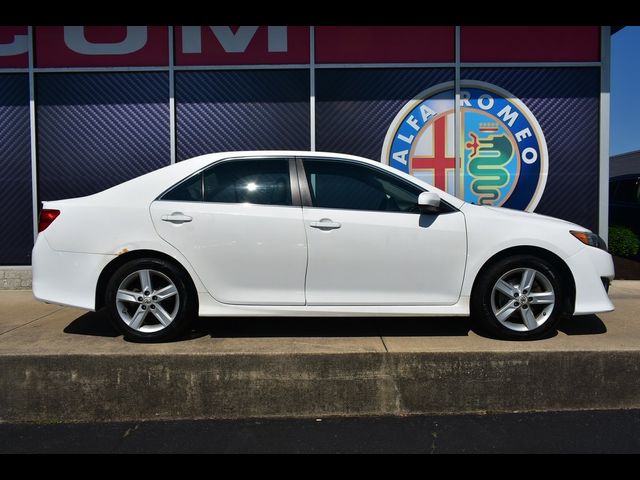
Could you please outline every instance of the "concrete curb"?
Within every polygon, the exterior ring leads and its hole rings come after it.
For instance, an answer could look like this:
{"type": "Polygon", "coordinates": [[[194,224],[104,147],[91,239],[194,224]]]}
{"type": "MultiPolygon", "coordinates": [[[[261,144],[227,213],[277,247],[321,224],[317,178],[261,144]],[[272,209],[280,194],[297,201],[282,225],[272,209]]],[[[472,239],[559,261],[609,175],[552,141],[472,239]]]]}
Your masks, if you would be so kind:
{"type": "Polygon", "coordinates": [[[29,290],[32,286],[32,268],[29,266],[22,266],[14,267],[0,266],[0,290],[29,290]]]}
{"type": "Polygon", "coordinates": [[[471,352],[306,354],[110,355],[0,356],[0,422],[62,422],[261,417],[309,417],[355,415],[391,415],[601,409],[640,408],[640,351],[581,351],[537,352],[471,352]]]}

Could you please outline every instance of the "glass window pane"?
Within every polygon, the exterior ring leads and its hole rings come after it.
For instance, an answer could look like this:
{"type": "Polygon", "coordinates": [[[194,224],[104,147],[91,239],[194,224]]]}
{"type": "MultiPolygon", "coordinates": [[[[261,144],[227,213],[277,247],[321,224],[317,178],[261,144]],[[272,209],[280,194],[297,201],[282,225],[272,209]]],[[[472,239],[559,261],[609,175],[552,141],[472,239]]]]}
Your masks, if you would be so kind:
{"type": "Polygon", "coordinates": [[[213,166],[204,173],[204,200],[208,202],[233,203],[247,203],[269,205],[292,205],[289,170],[289,164],[287,159],[257,159],[255,160],[233,160],[213,166]]]}
{"type": "Polygon", "coordinates": [[[616,192],[619,182],[620,181],[610,181],[609,188],[609,201],[615,201],[616,196],[616,192]]]}
{"type": "Polygon", "coordinates": [[[326,160],[305,160],[304,165],[314,207],[361,210],[418,213],[417,200],[422,190],[418,187],[402,180],[395,176],[372,167],[362,166],[346,162],[326,160]]]}
{"type": "Polygon", "coordinates": [[[198,174],[176,186],[162,197],[163,200],[182,201],[190,201],[194,202],[203,200],[202,199],[201,174],[198,174]]]}
{"type": "Polygon", "coordinates": [[[640,182],[638,178],[634,178],[630,179],[626,179],[619,182],[619,185],[615,193],[615,200],[621,202],[640,203],[640,182]]]}

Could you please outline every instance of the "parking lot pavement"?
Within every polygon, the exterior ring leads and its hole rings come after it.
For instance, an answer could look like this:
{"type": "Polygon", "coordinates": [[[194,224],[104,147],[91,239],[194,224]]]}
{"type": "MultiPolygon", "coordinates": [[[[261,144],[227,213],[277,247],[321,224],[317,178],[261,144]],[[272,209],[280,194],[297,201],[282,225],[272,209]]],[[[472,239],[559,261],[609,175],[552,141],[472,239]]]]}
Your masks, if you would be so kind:
{"type": "Polygon", "coordinates": [[[605,314],[575,317],[561,324],[558,333],[542,340],[525,342],[502,341],[487,337],[473,329],[473,322],[468,318],[443,317],[429,318],[404,317],[386,318],[199,318],[190,333],[178,341],[161,344],[133,344],[125,340],[111,326],[104,312],[87,312],[79,309],[49,305],[36,301],[29,291],[0,291],[0,355],[38,354],[42,355],[69,354],[213,354],[271,354],[398,352],[574,351],[595,351],[640,350],[640,281],[613,281],[610,294],[617,310],[605,314]]]}
{"type": "Polygon", "coordinates": [[[195,321],[193,330],[177,341],[159,344],[131,343],[111,327],[104,313],[40,304],[27,292],[0,291],[0,423],[30,422],[53,423],[102,421],[204,419],[243,419],[259,417],[394,416],[431,414],[640,408],[640,282],[613,282],[610,293],[616,308],[615,312],[573,318],[559,325],[559,331],[542,340],[522,342],[496,340],[475,331],[470,318],[202,318],[195,321]]]}
{"type": "Polygon", "coordinates": [[[0,335],[35,321],[63,308],[56,305],[49,305],[35,300],[30,290],[0,290],[0,335]]]}

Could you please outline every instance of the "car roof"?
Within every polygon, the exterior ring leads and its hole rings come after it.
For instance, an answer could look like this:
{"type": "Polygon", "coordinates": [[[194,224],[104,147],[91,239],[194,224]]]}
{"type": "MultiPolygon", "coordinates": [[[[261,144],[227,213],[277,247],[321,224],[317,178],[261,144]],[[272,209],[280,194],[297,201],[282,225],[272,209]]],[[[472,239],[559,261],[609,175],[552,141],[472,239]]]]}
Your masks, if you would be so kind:
{"type": "Polygon", "coordinates": [[[334,152],[304,151],[298,150],[250,150],[248,151],[231,151],[211,153],[183,160],[151,172],[87,197],[83,197],[83,201],[89,202],[129,203],[134,201],[151,202],[157,198],[160,194],[194,173],[222,160],[247,157],[280,157],[326,158],[364,163],[387,171],[394,175],[399,176],[428,190],[437,193],[447,202],[457,208],[461,207],[465,202],[415,177],[380,162],[354,155],[334,152]]]}
{"type": "Polygon", "coordinates": [[[239,157],[259,157],[261,158],[277,156],[294,157],[341,158],[346,160],[371,161],[370,159],[363,157],[350,154],[335,152],[314,151],[294,150],[244,150],[240,151],[228,151],[205,154],[182,161],[199,161],[205,160],[212,162],[218,160],[239,157]]]}

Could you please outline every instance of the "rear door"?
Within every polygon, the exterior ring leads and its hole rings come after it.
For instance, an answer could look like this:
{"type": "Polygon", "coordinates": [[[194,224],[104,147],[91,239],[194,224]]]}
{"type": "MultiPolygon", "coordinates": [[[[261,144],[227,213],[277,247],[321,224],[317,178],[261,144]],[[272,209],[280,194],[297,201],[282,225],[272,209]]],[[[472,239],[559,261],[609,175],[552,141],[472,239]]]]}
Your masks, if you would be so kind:
{"type": "Polygon", "coordinates": [[[212,296],[221,302],[231,304],[287,305],[301,305],[305,303],[304,284],[307,256],[307,248],[297,181],[291,182],[295,175],[295,162],[287,158],[244,158],[218,162],[183,182],[152,203],[150,210],[155,228],[161,237],[179,250],[189,261],[212,296]]]}

